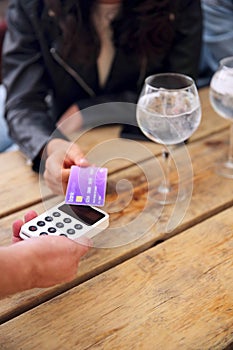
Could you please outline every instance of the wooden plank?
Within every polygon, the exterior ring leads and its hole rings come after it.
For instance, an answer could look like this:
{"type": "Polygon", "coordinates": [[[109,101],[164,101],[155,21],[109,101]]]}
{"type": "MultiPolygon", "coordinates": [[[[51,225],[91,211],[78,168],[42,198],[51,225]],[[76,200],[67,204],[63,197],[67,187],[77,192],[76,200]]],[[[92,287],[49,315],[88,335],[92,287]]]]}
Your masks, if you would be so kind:
{"type": "MultiPolygon", "coordinates": [[[[51,192],[47,189],[39,179],[38,175],[32,171],[25,158],[20,152],[13,152],[9,153],[4,153],[0,154],[0,166],[2,174],[0,178],[0,218],[20,209],[37,203],[41,201],[41,197],[46,198],[51,196],[51,192]]],[[[120,126],[113,126],[111,127],[97,128],[88,132],[76,140],[88,155],[90,161],[98,165],[102,165],[107,160],[111,159],[108,163],[109,173],[115,172],[133,164],[125,158],[126,150],[131,150],[134,157],[134,161],[138,163],[146,158],[151,157],[155,154],[160,154],[161,150],[161,146],[151,142],[140,142],[142,152],[134,152],[134,148],[140,143],[118,138],[119,134],[120,126]]],[[[209,104],[208,95],[208,89],[203,89],[200,93],[201,100],[203,107],[203,115],[200,127],[190,140],[190,142],[199,140],[209,135],[211,135],[226,129],[229,124],[225,119],[218,117],[209,104]]]]}
{"type": "MultiPolygon", "coordinates": [[[[1,170],[0,185],[0,218],[13,212],[19,210],[25,206],[29,206],[41,200],[41,195],[38,175],[32,171],[30,165],[29,166],[26,159],[20,152],[16,151],[15,152],[3,153],[0,154],[0,166],[1,170]]],[[[49,190],[46,190],[43,186],[43,191],[47,191],[49,194],[49,190]]]]}
{"type": "MultiPolygon", "coordinates": [[[[201,123],[197,131],[193,135],[190,139],[190,143],[192,141],[198,140],[207,136],[226,129],[231,123],[218,115],[213,109],[210,104],[209,99],[209,88],[203,88],[198,91],[199,93],[202,111],[202,118],[201,123]]],[[[121,126],[112,126],[110,127],[96,128],[87,132],[82,136],[77,135],[76,139],[74,135],[74,141],[78,142],[81,145],[82,149],[88,152],[92,149],[98,144],[103,142],[109,139],[109,135],[113,139],[118,138],[120,133],[121,126]]],[[[144,142],[141,144],[147,145],[153,153],[157,154],[161,151],[161,147],[151,142],[144,142]]],[[[123,144],[128,140],[122,139],[123,144]]]]}
{"type": "MultiPolygon", "coordinates": [[[[113,231],[108,231],[98,236],[95,242],[96,246],[105,246],[105,249],[93,248],[82,261],[76,278],[72,283],[45,290],[35,290],[17,294],[4,300],[0,301],[0,318],[2,322],[24,311],[81,282],[106,270],[144,250],[158,242],[178,233],[233,205],[233,181],[216,175],[213,168],[214,162],[227,149],[227,133],[223,132],[202,141],[191,144],[188,147],[192,161],[194,176],[194,187],[191,201],[187,208],[180,207],[183,211],[176,213],[179,220],[177,227],[170,232],[166,232],[166,227],[174,206],[166,206],[157,221],[156,217],[160,211],[160,206],[152,201],[148,204],[148,211],[140,220],[140,224],[134,222],[135,218],[139,217],[147,202],[147,185],[141,169],[135,166],[109,176],[105,210],[110,211],[110,228],[117,227],[121,228],[117,232],[117,237],[123,241],[126,237],[131,243],[117,246],[113,231]],[[127,189],[120,194],[116,202],[115,185],[122,180],[128,180],[135,191],[132,199],[129,203],[129,194],[127,189]],[[143,235],[145,229],[148,228],[148,233],[143,235]],[[127,225],[132,228],[127,230],[127,225]]],[[[23,215],[24,210],[0,220],[0,229],[1,233],[0,244],[5,245],[10,243],[10,227],[13,220],[23,215]]],[[[41,204],[33,207],[40,213],[45,209],[41,204]]],[[[152,159],[146,162],[151,170],[152,159]]],[[[53,205],[51,201],[46,204],[48,208],[53,205]]]]}
{"type": "Polygon", "coordinates": [[[232,257],[233,235],[233,222],[232,209],[229,209],[149,250],[61,295],[54,299],[2,325],[0,331],[0,342],[4,345],[4,349],[77,349],[152,349],[172,349],[212,350],[223,349],[233,342],[232,328],[233,324],[233,293],[233,262],[232,257]]]}

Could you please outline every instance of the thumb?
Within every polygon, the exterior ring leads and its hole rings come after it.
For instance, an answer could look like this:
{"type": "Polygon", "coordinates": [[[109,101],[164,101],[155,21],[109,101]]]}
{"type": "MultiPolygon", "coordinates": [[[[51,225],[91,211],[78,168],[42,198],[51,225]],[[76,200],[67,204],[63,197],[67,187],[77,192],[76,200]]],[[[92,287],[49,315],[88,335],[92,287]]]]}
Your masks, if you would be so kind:
{"type": "Polygon", "coordinates": [[[81,167],[86,167],[90,165],[90,164],[86,158],[82,157],[83,158],[75,159],[75,164],[81,167]]]}
{"type": "Polygon", "coordinates": [[[85,158],[83,153],[79,146],[77,144],[73,143],[70,147],[67,152],[67,154],[69,158],[73,164],[78,165],[88,166],[89,164],[89,163],[86,158],[85,158]]]}
{"type": "Polygon", "coordinates": [[[13,234],[12,239],[12,243],[15,243],[21,240],[21,238],[19,236],[20,231],[22,224],[23,226],[23,221],[19,219],[15,221],[14,220],[12,227],[13,234]]]}

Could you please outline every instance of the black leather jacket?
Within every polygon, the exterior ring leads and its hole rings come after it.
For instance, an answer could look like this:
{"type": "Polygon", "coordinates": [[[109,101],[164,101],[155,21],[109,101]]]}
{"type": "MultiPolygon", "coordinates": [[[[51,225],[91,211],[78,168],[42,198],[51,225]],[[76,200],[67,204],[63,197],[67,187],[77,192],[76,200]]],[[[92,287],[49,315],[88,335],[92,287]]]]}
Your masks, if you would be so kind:
{"type": "Polygon", "coordinates": [[[58,38],[54,37],[54,25],[45,8],[42,0],[10,0],[10,3],[7,16],[8,28],[5,38],[3,50],[3,82],[7,89],[6,114],[11,136],[19,145],[22,151],[35,162],[40,151],[47,142],[55,128],[56,122],[63,112],[72,104],[77,102],[80,108],[103,102],[114,101],[121,101],[136,102],[137,98],[145,77],[156,72],[169,71],[184,73],[197,78],[201,41],[202,21],[200,0],[171,0],[171,6],[173,26],[175,33],[174,39],[169,50],[161,53],[153,60],[148,57],[146,66],[140,67],[134,55],[126,55],[122,50],[117,49],[113,65],[105,87],[101,89],[98,83],[98,77],[96,65],[86,70],[82,67],[72,67],[68,61],[63,61],[56,51],[56,42],[58,38]],[[47,99],[48,95],[52,96],[52,113],[47,99]]]}

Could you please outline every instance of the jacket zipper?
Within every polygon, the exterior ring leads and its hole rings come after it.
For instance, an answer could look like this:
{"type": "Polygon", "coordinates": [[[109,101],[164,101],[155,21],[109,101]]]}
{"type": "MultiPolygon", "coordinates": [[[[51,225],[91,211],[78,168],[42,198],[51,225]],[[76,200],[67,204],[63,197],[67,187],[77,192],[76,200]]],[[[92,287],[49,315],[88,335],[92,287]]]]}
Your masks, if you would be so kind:
{"type": "Polygon", "coordinates": [[[95,97],[96,95],[94,91],[83,79],[78,73],[63,60],[57,52],[55,48],[51,48],[50,51],[51,54],[58,64],[66,70],[75,80],[91,97],[95,97]]]}

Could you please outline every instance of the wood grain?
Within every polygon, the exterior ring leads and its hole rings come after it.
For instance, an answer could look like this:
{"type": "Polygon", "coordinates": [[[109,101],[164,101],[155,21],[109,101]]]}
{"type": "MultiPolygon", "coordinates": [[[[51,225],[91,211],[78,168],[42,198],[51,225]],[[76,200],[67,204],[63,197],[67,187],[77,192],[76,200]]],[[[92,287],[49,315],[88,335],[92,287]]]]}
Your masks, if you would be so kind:
{"type": "MultiPolygon", "coordinates": [[[[147,158],[151,158],[161,153],[161,146],[152,142],[139,142],[123,139],[119,139],[120,126],[112,126],[110,127],[96,128],[75,139],[80,145],[88,156],[91,162],[97,165],[103,165],[107,166],[109,170],[109,174],[116,172],[132,165],[132,157],[135,163],[139,163],[147,158]],[[139,152],[134,151],[136,146],[139,152]],[[128,162],[126,155],[131,159],[128,162]]],[[[36,204],[45,198],[51,197],[51,192],[47,189],[42,180],[37,174],[33,172],[25,157],[18,151],[14,152],[0,154],[0,166],[1,170],[0,185],[0,218],[26,207],[31,206],[36,204]]],[[[208,89],[200,89],[200,96],[202,107],[202,120],[198,129],[190,139],[189,143],[195,142],[206,137],[228,129],[229,123],[214,112],[209,103],[208,93],[208,89]]]]}
{"type": "MultiPolygon", "coordinates": [[[[119,227],[117,231],[118,248],[113,236],[115,231],[107,230],[95,239],[95,247],[106,247],[93,249],[82,261],[76,278],[72,283],[55,287],[47,290],[35,290],[17,294],[4,300],[0,301],[0,321],[3,322],[48,299],[122,262],[159,242],[179,233],[233,205],[233,181],[217,176],[214,172],[214,161],[227,150],[227,132],[223,132],[188,145],[189,152],[191,157],[194,175],[193,192],[191,200],[187,207],[180,205],[175,217],[179,221],[176,228],[169,232],[165,230],[174,206],[167,206],[161,211],[161,207],[153,201],[147,203],[147,186],[146,179],[139,167],[134,166],[110,175],[108,181],[106,204],[105,210],[116,209],[110,215],[110,228],[119,227]],[[128,202],[129,194],[127,189],[120,194],[117,202],[115,192],[116,184],[123,179],[129,181],[134,189],[132,200],[128,202]],[[134,223],[134,220],[148,204],[148,211],[144,213],[139,222],[134,223]],[[144,234],[147,227],[149,232],[144,234]],[[131,230],[127,229],[128,224],[131,230]],[[131,243],[126,244],[125,240],[131,243]],[[157,215],[161,212],[161,217],[157,215]]],[[[11,234],[10,229],[12,221],[23,216],[24,210],[20,211],[5,218],[0,221],[0,228],[1,232],[0,241],[2,245],[10,244],[11,234]]],[[[40,213],[45,209],[42,203],[32,207],[40,213]]],[[[54,199],[44,203],[48,207],[52,207],[54,199]]],[[[151,170],[153,160],[148,160],[146,163],[151,170]]]]}
{"type": "Polygon", "coordinates": [[[223,349],[233,341],[232,327],[233,323],[233,262],[232,258],[233,236],[233,223],[232,208],[219,214],[151,249],[94,278],[48,302],[2,325],[0,331],[0,340],[5,349],[51,349],[107,349],[144,349],[148,350],[161,349],[172,350],[177,349],[186,350],[218,350],[223,349]]]}
{"type": "MultiPolygon", "coordinates": [[[[214,162],[227,152],[229,141],[228,122],[216,115],[209,104],[208,89],[203,89],[200,94],[202,105],[202,121],[198,130],[191,138],[187,146],[191,158],[193,174],[193,191],[191,201],[185,206],[180,205],[175,213],[176,226],[170,230],[166,229],[175,206],[162,208],[152,200],[157,193],[153,190],[148,201],[148,183],[154,188],[158,178],[155,167],[160,161],[161,146],[148,142],[141,143],[118,139],[120,126],[96,128],[77,140],[93,162],[99,165],[106,165],[109,169],[106,203],[105,209],[110,212],[110,229],[119,228],[96,236],[95,246],[82,260],[76,278],[71,283],[48,289],[38,289],[17,294],[0,301],[0,323],[8,321],[0,329],[0,349],[73,349],[159,349],[222,349],[232,344],[232,282],[230,252],[232,245],[232,217],[231,213],[233,202],[233,181],[217,176],[214,172],[214,162]],[[149,180],[142,171],[149,168],[149,180]],[[117,184],[121,184],[121,192],[116,192],[117,184]],[[156,243],[167,241],[151,249],[156,243]],[[139,216],[144,209],[144,216],[139,216]]],[[[33,173],[24,156],[19,151],[0,155],[1,176],[0,181],[0,245],[11,244],[11,225],[14,219],[22,217],[26,209],[32,207],[40,213],[46,208],[51,207],[56,200],[40,181],[38,175],[33,173]]],[[[182,159],[182,152],[177,147],[178,159],[184,169],[188,166],[182,159]]],[[[178,182],[177,173],[172,171],[172,181],[178,182]]]]}

